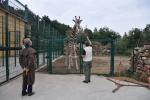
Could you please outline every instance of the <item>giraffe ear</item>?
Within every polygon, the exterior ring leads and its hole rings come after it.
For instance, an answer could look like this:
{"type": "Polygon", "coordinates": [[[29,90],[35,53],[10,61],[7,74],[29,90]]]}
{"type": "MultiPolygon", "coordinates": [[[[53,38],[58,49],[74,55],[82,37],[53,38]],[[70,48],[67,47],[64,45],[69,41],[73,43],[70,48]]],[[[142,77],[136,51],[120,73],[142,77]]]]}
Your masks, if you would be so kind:
{"type": "Polygon", "coordinates": [[[75,16],[75,20],[77,20],[77,16],[75,16]]]}

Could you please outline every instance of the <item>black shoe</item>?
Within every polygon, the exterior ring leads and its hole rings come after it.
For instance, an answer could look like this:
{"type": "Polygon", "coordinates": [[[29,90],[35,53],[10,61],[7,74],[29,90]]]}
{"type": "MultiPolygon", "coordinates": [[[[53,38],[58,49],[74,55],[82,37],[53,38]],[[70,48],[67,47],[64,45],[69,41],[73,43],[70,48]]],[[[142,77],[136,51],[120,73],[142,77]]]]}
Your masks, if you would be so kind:
{"type": "Polygon", "coordinates": [[[23,96],[27,95],[27,92],[22,92],[22,96],[23,96]]]}
{"type": "Polygon", "coordinates": [[[84,80],[84,81],[82,82],[87,83],[89,82],[84,80]]]}
{"type": "Polygon", "coordinates": [[[91,82],[89,79],[88,82],[91,82]]]}
{"type": "Polygon", "coordinates": [[[30,92],[32,93],[28,93],[28,96],[31,96],[35,94],[34,92],[30,92]]]}

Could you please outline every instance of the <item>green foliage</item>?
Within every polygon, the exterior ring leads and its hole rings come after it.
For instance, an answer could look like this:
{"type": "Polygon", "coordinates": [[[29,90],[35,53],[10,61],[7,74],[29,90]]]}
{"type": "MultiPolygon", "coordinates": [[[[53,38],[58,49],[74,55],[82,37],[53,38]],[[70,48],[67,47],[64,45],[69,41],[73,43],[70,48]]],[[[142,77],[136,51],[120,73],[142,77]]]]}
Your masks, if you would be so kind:
{"type": "Polygon", "coordinates": [[[132,48],[140,45],[139,44],[141,41],[142,43],[143,37],[143,35],[141,30],[137,28],[135,28],[131,30],[130,29],[128,39],[129,43],[128,44],[128,48],[132,48]]]}
{"type": "MultiPolygon", "coordinates": [[[[107,27],[102,27],[104,28],[100,28],[98,32],[97,29],[98,28],[95,28],[93,34],[93,38],[102,39],[111,38],[118,39],[122,36],[118,35],[120,34],[112,30],[107,27]]],[[[109,43],[106,41],[101,43],[104,45],[107,45],[109,43]]]]}
{"type": "Polygon", "coordinates": [[[123,42],[125,41],[122,39],[121,39],[117,41],[116,46],[116,53],[119,54],[124,54],[125,50],[127,47],[128,41],[123,42]]]}
{"type": "Polygon", "coordinates": [[[42,21],[46,22],[44,23],[46,24],[50,24],[51,22],[50,18],[48,18],[50,17],[45,15],[42,17],[42,21]]]}
{"type": "Polygon", "coordinates": [[[150,42],[150,24],[146,25],[146,26],[143,31],[143,35],[145,42],[150,42]]]}
{"type": "Polygon", "coordinates": [[[85,30],[84,28],[84,34],[86,34],[91,40],[93,36],[93,35],[92,31],[90,29],[86,28],[85,30]]]}
{"type": "Polygon", "coordinates": [[[98,31],[96,27],[94,29],[94,33],[98,33],[98,31]]]}
{"type": "Polygon", "coordinates": [[[149,24],[142,30],[143,29],[134,28],[130,30],[129,31],[129,32],[124,34],[124,35],[121,39],[116,42],[116,53],[119,54],[126,55],[130,55],[132,51],[133,48],[135,47],[139,47],[144,45],[144,43],[150,42],[150,24],[149,24]]]}
{"type": "Polygon", "coordinates": [[[66,31],[70,30],[71,28],[70,29],[69,25],[66,25],[61,23],[56,20],[49,20],[51,19],[47,16],[45,14],[42,18],[43,22],[44,20],[46,24],[49,24],[54,28],[64,35],[65,35],[66,31]]]}

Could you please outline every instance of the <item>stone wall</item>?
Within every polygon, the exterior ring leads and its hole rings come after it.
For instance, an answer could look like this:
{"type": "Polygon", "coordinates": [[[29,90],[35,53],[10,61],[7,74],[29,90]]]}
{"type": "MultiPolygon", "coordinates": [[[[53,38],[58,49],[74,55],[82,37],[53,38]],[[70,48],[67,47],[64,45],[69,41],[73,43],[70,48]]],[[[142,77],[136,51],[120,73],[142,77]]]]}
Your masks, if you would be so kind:
{"type": "Polygon", "coordinates": [[[135,48],[134,50],[134,54],[131,58],[131,66],[134,67],[135,71],[135,75],[136,77],[135,78],[141,81],[146,82],[147,82],[147,79],[150,75],[150,44],[145,44],[144,46],[139,48],[140,47],[135,48]]]}

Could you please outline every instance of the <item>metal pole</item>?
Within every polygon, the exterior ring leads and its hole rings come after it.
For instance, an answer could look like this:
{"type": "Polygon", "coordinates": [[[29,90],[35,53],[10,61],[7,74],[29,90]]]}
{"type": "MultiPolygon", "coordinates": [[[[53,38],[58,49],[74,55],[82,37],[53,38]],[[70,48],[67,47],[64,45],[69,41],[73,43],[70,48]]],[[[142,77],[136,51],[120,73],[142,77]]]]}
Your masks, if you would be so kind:
{"type": "Polygon", "coordinates": [[[17,43],[17,40],[16,40],[18,37],[17,37],[17,32],[16,32],[16,18],[14,18],[14,42],[15,42],[15,56],[14,56],[15,66],[16,66],[16,55],[18,54],[16,53],[16,43],[17,43]],[[16,37],[17,37],[17,38],[16,37]]]}
{"type": "Polygon", "coordinates": [[[22,4],[19,0],[14,0],[17,2],[22,6],[24,7],[26,6],[22,4]]]}
{"type": "Polygon", "coordinates": [[[37,67],[39,67],[39,17],[37,17],[37,40],[36,38],[37,42],[36,40],[37,44],[37,56],[36,54],[37,60],[37,67]]]}
{"type": "MultiPolygon", "coordinates": [[[[7,13],[6,11],[5,20],[5,32],[6,38],[5,43],[6,47],[5,51],[6,49],[6,79],[8,82],[9,78],[9,56],[8,51],[9,53],[9,38],[8,25],[8,11],[7,13]]],[[[8,0],[6,0],[6,7],[7,11],[9,10],[8,5],[8,0]]]]}
{"type": "Polygon", "coordinates": [[[25,7],[25,14],[24,18],[25,22],[25,36],[27,39],[28,35],[28,8],[26,4],[25,7]]]}
{"type": "Polygon", "coordinates": [[[51,32],[50,34],[50,29],[51,29],[49,24],[48,30],[49,32],[48,31],[50,38],[51,39],[47,41],[49,41],[48,46],[48,52],[47,50],[48,54],[48,71],[50,75],[52,72],[52,55],[53,57],[52,52],[53,52],[52,49],[52,37],[53,39],[51,32]]]}
{"type": "Polygon", "coordinates": [[[134,49],[133,47],[133,52],[132,57],[133,55],[132,60],[132,65],[133,69],[132,70],[134,74],[135,71],[135,66],[134,62],[135,64],[134,58],[135,54],[134,53],[134,49]]]}
{"type": "Polygon", "coordinates": [[[64,35],[61,36],[62,40],[62,52],[60,53],[64,54],[64,35]]]}
{"type": "Polygon", "coordinates": [[[81,56],[82,56],[83,49],[82,36],[80,38],[80,58],[79,56],[80,62],[80,73],[83,73],[83,60],[81,56]]]}
{"type": "MultiPolygon", "coordinates": [[[[6,17],[2,16],[2,45],[3,49],[5,45],[4,44],[4,21],[5,19],[4,18],[6,17]]],[[[2,63],[3,67],[5,65],[4,62],[5,64],[4,56],[5,58],[4,53],[4,49],[2,54],[3,60],[3,65],[2,63]]]]}
{"type": "Polygon", "coordinates": [[[114,51],[115,47],[114,43],[114,39],[112,37],[111,42],[111,58],[110,71],[110,75],[113,76],[114,76],[114,51]]]}
{"type": "Polygon", "coordinates": [[[51,36],[52,36],[51,41],[52,43],[51,44],[52,48],[51,46],[52,52],[52,60],[56,59],[55,58],[55,50],[54,41],[55,35],[54,31],[55,33],[54,28],[52,28],[52,32],[51,36]]]}

